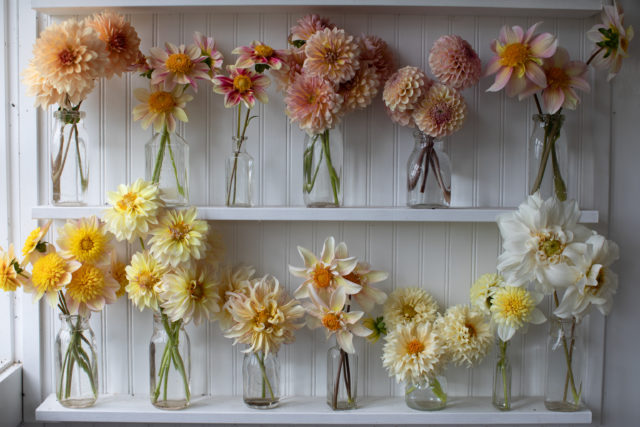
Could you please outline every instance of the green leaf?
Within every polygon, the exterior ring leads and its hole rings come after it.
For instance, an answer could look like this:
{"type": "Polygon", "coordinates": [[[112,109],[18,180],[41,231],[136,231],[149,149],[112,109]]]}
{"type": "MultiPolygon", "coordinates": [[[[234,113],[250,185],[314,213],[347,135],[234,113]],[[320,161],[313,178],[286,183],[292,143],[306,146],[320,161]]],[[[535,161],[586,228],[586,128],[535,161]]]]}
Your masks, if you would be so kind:
{"type": "Polygon", "coordinates": [[[255,64],[255,71],[258,73],[262,73],[265,71],[270,69],[270,66],[266,64],[255,64]]]}
{"type": "Polygon", "coordinates": [[[294,47],[299,48],[305,45],[306,41],[304,40],[295,40],[290,43],[294,46],[294,47]]]}

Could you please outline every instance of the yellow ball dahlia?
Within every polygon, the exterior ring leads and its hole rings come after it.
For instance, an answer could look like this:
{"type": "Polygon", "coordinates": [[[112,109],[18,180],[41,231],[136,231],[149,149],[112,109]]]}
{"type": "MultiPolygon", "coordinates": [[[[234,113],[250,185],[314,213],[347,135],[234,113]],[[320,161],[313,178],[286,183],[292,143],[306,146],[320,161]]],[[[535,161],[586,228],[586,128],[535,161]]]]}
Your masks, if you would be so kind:
{"type": "Polygon", "coordinates": [[[66,286],[65,298],[70,314],[78,313],[84,316],[88,315],[90,311],[100,311],[104,308],[105,304],[110,304],[116,301],[117,295],[120,285],[111,275],[107,273],[107,265],[97,265],[89,263],[85,263],[77,270],[73,272],[71,282],[66,286]]]}
{"type": "Polygon", "coordinates": [[[14,291],[21,286],[27,279],[26,273],[22,272],[15,257],[13,244],[11,244],[6,252],[0,246],[0,290],[7,292],[14,291]]]}
{"type": "Polygon", "coordinates": [[[62,256],[72,257],[78,261],[84,263],[99,263],[103,261],[110,249],[110,244],[111,236],[107,231],[104,225],[95,215],[88,218],[84,218],[74,221],[69,221],[62,227],[58,229],[58,238],[57,242],[62,256]]]}
{"type": "Polygon", "coordinates": [[[54,247],[50,246],[49,253],[40,257],[33,264],[31,276],[31,280],[24,285],[25,291],[33,293],[36,301],[45,296],[48,302],[52,307],[56,306],[58,299],[58,292],[63,290],[71,282],[73,273],[82,266],[78,261],[66,259],[56,252],[54,247]]]}

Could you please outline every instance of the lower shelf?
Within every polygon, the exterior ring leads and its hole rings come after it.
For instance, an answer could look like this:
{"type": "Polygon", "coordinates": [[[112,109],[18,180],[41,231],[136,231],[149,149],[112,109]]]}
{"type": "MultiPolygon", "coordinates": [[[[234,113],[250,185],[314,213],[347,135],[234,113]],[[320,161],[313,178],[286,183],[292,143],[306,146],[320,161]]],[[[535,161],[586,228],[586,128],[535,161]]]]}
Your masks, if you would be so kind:
{"type": "Polygon", "coordinates": [[[591,423],[592,415],[590,410],[568,413],[546,411],[541,397],[531,397],[519,399],[514,402],[512,411],[500,412],[491,405],[490,398],[451,398],[444,411],[424,412],[409,409],[402,398],[374,397],[363,398],[358,410],[333,412],[326,404],[323,397],[292,397],[284,399],[279,408],[268,410],[247,409],[240,396],[226,396],[204,397],[193,401],[190,408],[179,411],[165,411],[154,408],[146,396],[111,395],[101,396],[94,407],[83,409],[67,409],[58,404],[54,395],[49,395],[36,411],[36,420],[46,422],[182,423],[283,424],[432,424],[570,424],[591,423]]]}

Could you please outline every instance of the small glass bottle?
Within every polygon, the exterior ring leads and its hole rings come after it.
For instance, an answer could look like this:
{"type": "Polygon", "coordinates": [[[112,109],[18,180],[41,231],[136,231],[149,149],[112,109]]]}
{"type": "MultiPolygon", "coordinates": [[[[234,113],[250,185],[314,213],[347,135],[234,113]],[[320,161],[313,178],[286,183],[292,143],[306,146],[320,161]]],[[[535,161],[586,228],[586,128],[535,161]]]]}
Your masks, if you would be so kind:
{"type": "Polygon", "coordinates": [[[531,193],[538,191],[543,199],[554,196],[561,200],[566,200],[567,196],[568,158],[566,137],[562,129],[565,115],[557,114],[533,114],[533,129],[529,141],[529,152],[528,156],[529,162],[528,187],[531,193]]]}
{"type": "Polygon", "coordinates": [[[343,140],[342,133],[337,129],[326,130],[322,133],[311,136],[306,135],[303,156],[303,191],[304,199],[306,207],[341,207],[343,202],[342,179],[343,157],[343,140]]]}
{"type": "Polygon", "coordinates": [[[245,148],[247,137],[237,138],[239,137],[232,137],[233,142],[232,147],[232,153],[226,160],[225,166],[226,180],[226,188],[225,195],[226,205],[232,207],[251,207],[253,203],[253,160],[252,156],[248,154],[245,148]]]}
{"type": "Polygon", "coordinates": [[[270,409],[278,406],[280,398],[280,366],[277,354],[271,353],[265,355],[263,352],[249,352],[244,354],[243,367],[243,398],[246,405],[253,408],[260,409],[270,409]]]}
{"type": "Polygon", "coordinates": [[[408,406],[413,409],[425,411],[431,411],[440,410],[446,407],[447,399],[447,382],[445,376],[430,376],[417,384],[407,383],[405,387],[405,401],[408,406]]]}
{"type": "Polygon", "coordinates": [[[511,393],[512,371],[508,353],[508,341],[503,341],[498,338],[497,343],[496,365],[494,373],[492,402],[493,406],[502,411],[509,411],[511,408],[511,393]]]}
{"type": "Polygon", "coordinates": [[[451,202],[451,163],[449,157],[443,150],[443,142],[425,134],[420,131],[414,131],[415,146],[408,160],[407,169],[407,206],[415,208],[449,207],[451,202]]]}
{"type": "Polygon", "coordinates": [[[189,204],[189,144],[176,133],[165,130],[154,134],[145,146],[145,156],[146,162],[145,179],[158,184],[162,198],[167,205],[181,206],[189,204]]]}
{"type": "Polygon", "coordinates": [[[84,124],[85,112],[71,109],[61,109],[54,112],[54,125],[49,147],[51,172],[51,200],[54,205],[83,205],[87,203],[86,197],[89,181],[89,170],[87,149],[88,137],[84,124]]]}
{"type": "Polygon", "coordinates": [[[55,349],[55,365],[56,393],[57,399],[61,405],[71,408],[79,408],[90,407],[96,402],[98,395],[98,379],[96,346],[94,334],[89,324],[89,316],[59,314],[60,328],[56,336],[55,349]]]}
{"type": "Polygon", "coordinates": [[[330,348],[327,355],[327,404],[334,410],[344,410],[355,409],[357,405],[357,386],[358,354],[348,354],[337,345],[330,348]]]}

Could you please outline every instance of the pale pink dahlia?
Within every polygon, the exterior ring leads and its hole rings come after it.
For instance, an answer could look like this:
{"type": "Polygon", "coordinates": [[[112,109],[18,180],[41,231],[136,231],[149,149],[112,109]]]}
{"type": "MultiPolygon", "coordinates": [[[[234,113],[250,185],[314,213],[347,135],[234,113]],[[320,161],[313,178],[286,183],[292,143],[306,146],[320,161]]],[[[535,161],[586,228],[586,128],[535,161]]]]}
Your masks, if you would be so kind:
{"type": "Polygon", "coordinates": [[[220,73],[222,68],[223,60],[223,56],[216,47],[216,43],[214,38],[202,35],[200,32],[195,32],[193,36],[194,42],[198,48],[200,48],[202,56],[206,56],[205,62],[208,63],[212,75],[220,73]]]}
{"type": "Polygon", "coordinates": [[[401,126],[406,126],[414,129],[416,125],[413,116],[413,110],[398,111],[398,110],[394,111],[390,110],[385,104],[385,110],[387,114],[392,121],[392,122],[397,124],[401,126]]]}
{"type": "Polygon", "coordinates": [[[105,11],[100,14],[96,14],[86,20],[86,24],[93,28],[98,34],[99,38],[104,42],[108,53],[108,64],[105,68],[105,78],[111,78],[115,73],[119,76],[129,68],[138,58],[140,40],[133,26],[120,15],[109,11],[105,11]]]}
{"type": "Polygon", "coordinates": [[[316,32],[305,44],[305,50],[306,58],[302,70],[310,75],[328,79],[335,84],[340,84],[353,78],[359,66],[360,47],[355,41],[353,36],[349,35],[342,29],[333,29],[325,28],[324,30],[316,32]]]}
{"type": "Polygon", "coordinates": [[[286,112],[292,121],[298,122],[300,128],[310,134],[317,134],[333,127],[339,122],[339,113],[341,109],[343,98],[335,92],[332,84],[328,81],[318,77],[308,76],[302,73],[289,88],[285,98],[286,108],[286,112]]]}
{"type": "Polygon", "coordinates": [[[226,66],[230,76],[217,75],[211,80],[214,84],[213,91],[217,93],[225,95],[224,103],[226,108],[236,107],[241,101],[249,109],[254,107],[256,99],[265,104],[269,101],[266,93],[266,89],[270,84],[269,78],[263,74],[259,74],[249,69],[236,68],[235,66],[226,66]]]}
{"type": "Polygon", "coordinates": [[[400,69],[389,78],[385,84],[383,94],[383,99],[386,105],[390,110],[402,112],[408,110],[413,110],[420,99],[433,83],[425,74],[424,72],[416,67],[407,66],[400,69]]]}
{"type": "Polygon", "coordinates": [[[306,41],[314,34],[318,31],[322,31],[326,28],[335,28],[335,25],[331,23],[328,19],[322,18],[315,14],[311,14],[300,18],[295,26],[291,28],[291,33],[289,37],[289,42],[293,44],[298,41],[306,41]]]}
{"type": "Polygon", "coordinates": [[[561,108],[567,108],[571,110],[575,110],[580,100],[574,89],[578,89],[586,92],[590,92],[590,86],[585,77],[589,67],[583,61],[571,61],[568,53],[566,49],[559,47],[553,57],[545,59],[543,66],[547,80],[547,87],[543,90],[542,95],[544,106],[547,112],[552,114],[557,112],[561,108]]]}
{"type": "Polygon", "coordinates": [[[380,77],[381,82],[385,82],[392,75],[395,70],[395,62],[391,50],[385,41],[374,35],[363,35],[358,39],[361,49],[360,61],[371,61],[380,77]]]}
{"type": "Polygon", "coordinates": [[[622,8],[617,2],[613,5],[605,5],[601,15],[603,23],[594,25],[587,33],[587,37],[597,45],[592,53],[594,65],[600,67],[609,67],[608,80],[611,80],[619,71],[622,65],[622,59],[628,56],[629,43],[633,39],[634,33],[632,26],[624,28],[624,13],[622,8]]]}
{"type": "Polygon", "coordinates": [[[249,46],[241,46],[236,48],[231,52],[234,54],[238,54],[239,56],[235,64],[236,68],[249,68],[255,65],[266,65],[272,69],[277,70],[281,68],[284,62],[284,58],[286,53],[284,50],[276,50],[269,46],[261,42],[253,40],[249,46]]]}
{"type": "Polygon", "coordinates": [[[274,78],[280,91],[286,92],[288,88],[293,82],[302,72],[302,68],[306,57],[303,47],[299,48],[293,48],[286,50],[285,58],[285,62],[281,68],[277,70],[271,70],[271,74],[274,78]]]}
{"type": "Polygon", "coordinates": [[[455,35],[446,35],[439,38],[432,47],[429,56],[429,64],[432,72],[440,82],[456,89],[462,90],[477,84],[480,78],[482,69],[482,64],[480,59],[475,51],[468,42],[459,36],[455,35]]]}
{"type": "Polygon", "coordinates": [[[200,79],[209,80],[209,68],[205,61],[206,57],[202,55],[201,50],[198,46],[193,45],[187,46],[184,45],[176,46],[171,43],[166,43],[164,49],[154,47],[150,49],[151,55],[149,59],[153,70],[151,77],[151,84],[155,85],[160,84],[164,84],[166,90],[172,90],[177,84],[184,85],[191,85],[197,92],[197,85],[196,80],[200,79]]]}
{"type": "Polygon", "coordinates": [[[435,138],[441,138],[452,134],[461,128],[464,122],[466,113],[466,104],[460,92],[443,84],[435,83],[429,90],[416,109],[413,116],[417,126],[424,133],[435,138]]]}
{"type": "Polygon", "coordinates": [[[360,68],[352,79],[340,85],[337,92],[344,98],[342,109],[343,114],[359,108],[363,109],[370,105],[377,93],[381,82],[378,74],[373,64],[363,63],[360,68]]]}

